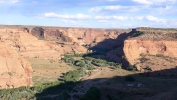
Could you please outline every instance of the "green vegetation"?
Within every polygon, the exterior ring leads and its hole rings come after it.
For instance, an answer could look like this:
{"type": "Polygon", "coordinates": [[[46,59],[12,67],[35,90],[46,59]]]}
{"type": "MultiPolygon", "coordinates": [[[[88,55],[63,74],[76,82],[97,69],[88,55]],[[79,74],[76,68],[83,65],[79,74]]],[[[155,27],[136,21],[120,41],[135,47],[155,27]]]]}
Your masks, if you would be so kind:
{"type": "Polygon", "coordinates": [[[84,96],[85,97],[79,100],[100,100],[101,96],[100,91],[97,87],[91,87],[86,93],[84,96]]]}
{"type": "Polygon", "coordinates": [[[121,68],[122,65],[118,63],[110,62],[107,61],[102,59],[98,59],[90,57],[86,57],[83,59],[90,61],[93,65],[101,67],[109,66],[113,66],[117,68],[121,68]]]}
{"type": "Polygon", "coordinates": [[[177,58],[173,57],[166,56],[162,54],[150,55],[152,54],[140,54],[141,58],[139,58],[140,62],[144,62],[150,60],[148,58],[144,58],[147,56],[152,57],[156,57],[160,58],[165,59],[168,61],[174,62],[171,60],[177,60],[177,58]]]}
{"type": "Polygon", "coordinates": [[[76,66],[90,70],[92,70],[95,68],[93,66],[103,67],[110,66],[114,66],[116,68],[121,68],[122,64],[111,62],[105,61],[107,60],[93,58],[91,57],[84,57],[84,58],[79,60],[75,60],[74,57],[79,57],[74,55],[80,55],[78,54],[70,55],[72,54],[66,54],[65,53],[64,58],[61,59],[66,63],[71,66],[76,66]]]}
{"type": "Polygon", "coordinates": [[[132,71],[137,71],[136,67],[135,66],[135,65],[128,64],[130,65],[127,67],[127,70],[132,71]]]}
{"type": "Polygon", "coordinates": [[[86,54],[71,54],[67,53],[69,54],[64,54],[64,57],[68,58],[75,57],[81,57],[85,55],[86,54]]]}
{"type": "Polygon", "coordinates": [[[80,70],[75,70],[67,72],[64,76],[63,80],[67,82],[75,82],[79,80],[79,78],[85,76],[86,74],[85,70],[82,68],[78,69],[80,70]]]}
{"type": "Polygon", "coordinates": [[[177,29],[175,28],[159,28],[147,27],[137,27],[137,29],[152,30],[168,30],[166,31],[175,30],[177,31],[177,29]]]}
{"type": "Polygon", "coordinates": [[[176,40],[177,38],[177,29],[173,28],[155,28],[143,27],[145,28],[141,27],[136,29],[141,31],[138,31],[132,34],[133,35],[129,37],[131,38],[136,37],[143,39],[150,39],[157,40],[161,39],[176,40]]]}
{"type": "Polygon", "coordinates": [[[140,63],[144,63],[146,61],[150,59],[146,58],[142,57],[143,58],[139,58],[140,62],[140,63]]]}
{"type": "Polygon", "coordinates": [[[12,73],[10,72],[8,72],[9,76],[12,76],[12,73]]]}
{"type": "Polygon", "coordinates": [[[142,34],[138,33],[133,34],[132,38],[133,37],[138,37],[144,39],[151,39],[155,40],[164,39],[168,39],[173,40],[177,39],[177,33],[165,33],[167,34],[158,33],[152,32],[154,33],[144,33],[144,35],[142,31],[142,34]]]}
{"type": "MultiPolygon", "coordinates": [[[[61,82],[57,81],[55,82],[47,83],[32,87],[26,86],[28,87],[23,86],[18,88],[12,89],[4,89],[0,90],[0,100],[25,100],[23,99],[28,100],[36,100],[36,98],[40,100],[41,99],[45,97],[45,99],[46,100],[46,98],[50,99],[51,100],[53,99],[46,96],[51,95],[59,95],[57,96],[56,97],[56,98],[61,97],[65,98],[69,98],[70,97],[67,93],[63,92],[65,93],[61,92],[64,90],[68,90],[68,91],[72,90],[72,89],[75,85],[74,83],[70,82],[61,82]],[[62,94],[60,95],[58,94],[62,94]]],[[[61,98],[60,100],[62,100],[61,98]]]]}
{"type": "Polygon", "coordinates": [[[137,37],[143,35],[145,33],[141,32],[137,31],[138,32],[133,33],[131,37],[137,37]]]}

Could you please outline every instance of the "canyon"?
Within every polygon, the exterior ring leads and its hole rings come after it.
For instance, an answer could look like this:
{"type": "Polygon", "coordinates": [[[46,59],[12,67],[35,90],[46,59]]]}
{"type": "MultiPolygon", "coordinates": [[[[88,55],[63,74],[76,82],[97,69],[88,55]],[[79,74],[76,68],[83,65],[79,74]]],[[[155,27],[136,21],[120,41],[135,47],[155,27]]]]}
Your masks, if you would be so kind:
{"type": "MultiPolygon", "coordinates": [[[[92,50],[88,50],[88,48],[101,49],[108,49],[111,51],[101,57],[105,58],[109,58],[112,60],[120,62],[120,58],[122,58],[114,55],[115,54],[121,54],[111,49],[117,47],[115,46],[123,44],[121,43],[115,43],[119,41],[119,40],[116,40],[117,36],[124,33],[125,31],[125,34],[131,31],[130,29],[128,30],[118,29],[117,31],[116,29],[112,30],[98,29],[78,28],[70,28],[48,27],[43,27],[23,26],[0,26],[0,42],[3,47],[4,45],[6,49],[0,54],[5,55],[10,59],[6,59],[3,55],[2,57],[1,66],[1,74],[0,72],[1,77],[0,80],[2,83],[0,84],[1,88],[14,88],[22,86],[31,86],[32,84],[32,78],[33,72],[31,67],[29,63],[23,59],[34,58],[39,58],[49,60],[56,60],[54,61],[60,60],[63,56],[63,55],[67,53],[76,54],[83,54],[88,52],[92,52],[92,50]],[[108,44],[106,41],[105,43],[98,46],[95,45],[97,45],[104,40],[108,40],[108,44]],[[14,56],[8,55],[9,51],[13,51],[14,56]],[[27,81],[21,82],[19,78],[19,77],[27,81]],[[8,73],[13,73],[9,75],[8,74],[8,73]],[[17,64],[14,63],[16,62],[17,64]]],[[[120,40],[122,43],[123,41],[124,40],[120,40]]],[[[98,57],[101,55],[97,55],[98,57]]]]}
{"type": "MultiPolygon", "coordinates": [[[[66,56],[66,54],[71,55],[82,55],[95,58],[96,59],[103,59],[111,63],[120,63],[122,69],[118,71],[116,70],[110,69],[109,70],[110,66],[101,68],[99,67],[94,70],[96,74],[94,74],[84,79],[89,79],[84,84],[88,83],[91,84],[93,78],[98,76],[101,77],[101,75],[107,78],[114,77],[108,75],[113,73],[118,76],[118,72],[124,74],[124,73],[135,74],[144,74],[150,76],[176,76],[177,70],[176,71],[177,61],[177,45],[176,47],[177,39],[177,29],[164,29],[150,28],[144,27],[133,29],[108,29],[86,28],[70,28],[58,27],[36,26],[11,26],[1,25],[0,29],[0,89],[17,88],[23,86],[33,86],[42,80],[49,80],[42,76],[45,76],[49,78],[53,77],[49,75],[55,75],[55,80],[59,80],[57,76],[66,75],[67,71],[73,70],[74,68],[70,68],[70,66],[62,61],[66,56]],[[129,72],[126,70],[136,71],[138,72],[129,72]],[[104,75],[100,73],[107,73],[104,75]],[[41,79],[37,81],[37,79],[41,79]]],[[[129,91],[123,87],[124,91],[122,91],[122,88],[106,87],[100,87],[104,91],[108,90],[119,91],[124,92],[128,94],[137,94],[131,92],[133,91],[139,91],[139,89],[133,89],[129,91]]],[[[145,87],[145,93],[148,91],[155,91],[145,87]]],[[[80,58],[75,57],[80,60],[84,59],[79,56],[80,58]]],[[[103,81],[107,81],[109,79],[103,79],[103,81]]],[[[154,78],[150,78],[151,81],[154,78]]]]}

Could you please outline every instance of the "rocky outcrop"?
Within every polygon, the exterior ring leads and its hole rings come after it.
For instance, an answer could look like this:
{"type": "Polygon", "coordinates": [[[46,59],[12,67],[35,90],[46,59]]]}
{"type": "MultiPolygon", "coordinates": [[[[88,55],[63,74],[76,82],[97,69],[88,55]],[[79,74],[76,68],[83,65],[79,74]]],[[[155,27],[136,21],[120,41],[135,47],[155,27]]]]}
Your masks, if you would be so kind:
{"type": "Polygon", "coordinates": [[[177,51],[177,41],[171,41],[165,40],[157,41],[145,40],[131,39],[127,39],[129,40],[125,40],[124,45],[124,52],[127,59],[131,64],[134,64],[136,59],[140,58],[140,54],[153,54],[151,55],[161,54],[165,56],[173,57],[177,57],[177,52],[174,51],[177,51]]]}
{"type": "Polygon", "coordinates": [[[128,62],[131,63],[128,65],[133,65],[138,70],[142,72],[146,72],[148,76],[161,75],[165,75],[170,76],[177,75],[176,64],[177,66],[177,51],[176,53],[177,48],[176,43],[177,45],[177,41],[164,40],[160,40],[156,41],[149,40],[133,39],[134,38],[126,40],[125,39],[124,46],[124,53],[128,62]]]}
{"type": "Polygon", "coordinates": [[[40,36],[41,32],[42,30],[44,34],[44,39],[51,41],[69,42],[76,42],[81,44],[85,44],[98,43],[104,41],[106,39],[116,39],[120,34],[124,33],[128,33],[132,30],[128,29],[129,30],[117,29],[101,29],[79,28],[69,28],[53,27],[43,27],[39,28],[33,27],[35,28],[30,28],[32,31],[30,33],[35,36],[40,36]],[[39,31],[40,29],[41,31],[39,31]]]}
{"type": "MultiPolygon", "coordinates": [[[[30,33],[38,38],[44,38],[44,32],[43,28],[39,27],[35,27],[31,29],[30,33]]],[[[25,29],[27,29],[26,27],[25,29]]]]}
{"type": "Polygon", "coordinates": [[[17,52],[5,46],[4,47],[2,42],[0,42],[0,50],[1,48],[0,53],[0,89],[7,88],[16,88],[22,86],[31,86],[33,84],[32,81],[32,69],[30,65],[26,60],[19,56],[17,52]]]}

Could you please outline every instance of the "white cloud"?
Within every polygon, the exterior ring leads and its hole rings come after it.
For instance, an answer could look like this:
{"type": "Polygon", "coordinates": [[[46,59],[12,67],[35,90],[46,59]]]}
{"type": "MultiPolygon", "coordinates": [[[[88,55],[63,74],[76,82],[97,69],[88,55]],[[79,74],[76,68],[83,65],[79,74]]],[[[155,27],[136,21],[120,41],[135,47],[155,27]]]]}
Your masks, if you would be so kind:
{"type": "Polygon", "coordinates": [[[98,22],[102,23],[106,23],[110,21],[106,20],[98,20],[98,22]]]}
{"type": "Polygon", "coordinates": [[[19,2],[19,0],[12,0],[13,3],[15,3],[19,2]]]}
{"type": "Polygon", "coordinates": [[[131,17],[128,19],[133,20],[139,20],[139,21],[144,19],[144,17],[142,16],[134,16],[136,17],[131,17]]]}
{"type": "Polygon", "coordinates": [[[19,2],[19,0],[0,0],[0,3],[15,3],[19,2]]]}
{"type": "Polygon", "coordinates": [[[121,8],[122,8],[122,7],[118,5],[119,6],[106,6],[105,9],[112,10],[117,10],[121,8]]]}
{"type": "Polygon", "coordinates": [[[165,4],[165,5],[168,4],[175,4],[177,1],[177,0],[148,0],[152,2],[153,2],[153,3],[158,5],[165,4]]]}
{"type": "Polygon", "coordinates": [[[60,14],[57,14],[53,12],[49,12],[51,13],[46,13],[45,12],[44,17],[53,18],[58,18],[71,19],[90,19],[93,18],[89,15],[79,14],[74,15],[68,14],[62,14],[64,15],[60,14]]]}
{"type": "Polygon", "coordinates": [[[142,16],[136,16],[135,19],[138,20],[143,20],[144,17],[142,16]]]}
{"type": "Polygon", "coordinates": [[[128,26],[129,27],[134,25],[131,24],[125,24],[122,26],[128,26]]]}
{"type": "Polygon", "coordinates": [[[154,3],[153,2],[149,0],[131,0],[138,3],[150,5],[154,3]]]}
{"type": "Polygon", "coordinates": [[[125,16],[112,16],[113,19],[122,20],[126,20],[130,18],[126,16],[125,16]]]}
{"type": "Polygon", "coordinates": [[[61,20],[61,22],[68,23],[76,24],[79,23],[73,20],[61,20]]]}
{"type": "Polygon", "coordinates": [[[143,4],[152,5],[150,4],[160,5],[165,4],[163,5],[171,4],[175,4],[177,1],[177,0],[132,0],[132,1],[143,4]]]}
{"type": "Polygon", "coordinates": [[[97,8],[92,8],[87,11],[91,12],[99,12],[103,9],[101,8],[95,7],[97,8]]]}
{"type": "Polygon", "coordinates": [[[157,23],[162,23],[166,24],[167,22],[167,20],[158,18],[150,15],[146,17],[148,21],[159,22],[157,23]]]}
{"type": "Polygon", "coordinates": [[[113,18],[110,16],[95,16],[95,19],[101,20],[105,20],[113,18]]]}
{"type": "Polygon", "coordinates": [[[130,17],[124,16],[95,16],[95,19],[100,20],[107,20],[111,19],[120,20],[141,20],[145,17],[141,16],[130,17]]]}
{"type": "Polygon", "coordinates": [[[177,26],[177,20],[172,20],[169,22],[169,26],[177,26]]]}
{"type": "Polygon", "coordinates": [[[65,24],[67,26],[74,27],[78,26],[76,27],[90,27],[90,24],[84,23],[82,21],[74,20],[69,20],[63,19],[59,21],[63,22],[62,23],[64,27],[65,24]]]}
{"type": "Polygon", "coordinates": [[[134,12],[140,10],[138,9],[142,9],[141,8],[134,6],[129,6],[115,5],[110,5],[112,6],[98,7],[94,7],[89,9],[88,11],[91,12],[102,12],[110,10],[111,11],[119,11],[130,12],[134,12]]]}
{"type": "Polygon", "coordinates": [[[66,20],[61,20],[61,22],[68,23],[70,21],[66,20]]]}

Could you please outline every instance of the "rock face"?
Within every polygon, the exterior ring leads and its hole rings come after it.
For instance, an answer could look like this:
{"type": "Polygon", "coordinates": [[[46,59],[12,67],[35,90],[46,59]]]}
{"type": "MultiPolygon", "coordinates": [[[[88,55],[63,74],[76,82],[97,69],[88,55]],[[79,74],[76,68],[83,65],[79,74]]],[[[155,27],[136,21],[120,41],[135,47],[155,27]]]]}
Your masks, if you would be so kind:
{"type": "Polygon", "coordinates": [[[4,47],[2,42],[0,42],[0,50],[1,48],[0,53],[0,89],[7,88],[16,88],[22,86],[31,86],[33,84],[32,81],[32,69],[30,65],[26,60],[19,56],[17,52],[5,46],[4,47]]]}
{"type": "Polygon", "coordinates": [[[165,40],[159,41],[143,40],[139,40],[129,39],[130,40],[125,40],[124,45],[124,52],[127,59],[131,64],[134,64],[135,60],[139,58],[140,58],[140,54],[150,54],[154,55],[158,54],[162,54],[166,56],[175,57],[177,57],[177,52],[174,51],[177,51],[177,41],[169,41],[165,40]]]}
{"type": "MultiPolygon", "coordinates": [[[[111,29],[113,30],[105,29],[98,29],[80,28],[68,28],[50,27],[42,27],[42,29],[40,28],[33,27],[28,29],[33,30],[42,30],[44,34],[44,35],[43,39],[47,41],[54,42],[55,42],[58,44],[56,45],[61,44],[61,48],[63,48],[63,52],[66,53],[86,53],[87,51],[85,47],[84,49],[82,45],[88,46],[87,47],[90,49],[97,52],[101,53],[102,55],[97,55],[94,57],[104,58],[109,59],[113,61],[119,62],[121,61],[121,57],[123,53],[122,50],[116,52],[116,49],[123,46],[123,42],[126,37],[128,36],[131,31],[131,29],[124,30],[122,29],[111,29]],[[108,54],[108,51],[112,51],[110,52],[108,54]],[[103,56],[103,52],[104,54],[106,56],[103,56]]],[[[42,37],[40,37],[41,31],[32,31],[29,33],[35,36],[39,39],[42,37]]]]}
{"type": "Polygon", "coordinates": [[[176,75],[177,71],[176,67],[177,63],[177,51],[176,53],[177,47],[177,36],[176,32],[177,32],[175,29],[173,30],[147,29],[139,29],[139,31],[134,33],[133,37],[131,37],[124,41],[124,46],[123,50],[127,61],[132,65],[138,70],[142,72],[151,72],[150,76],[151,75],[176,75]]]}
{"type": "Polygon", "coordinates": [[[43,27],[41,28],[37,27],[33,27],[35,28],[30,28],[31,30],[31,34],[38,37],[40,36],[41,32],[42,31],[43,31],[44,37],[44,39],[51,41],[69,42],[75,42],[83,44],[90,44],[94,42],[94,43],[98,43],[104,41],[106,39],[116,39],[119,35],[123,33],[127,33],[131,31],[130,29],[125,30],[121,29],[114,29],[110,30],[102,29],[97,29],[81,28],[67,28],[51,27],[43,27]],[[39,30],[37,31],[32,31],[34,30],[39,30]],[[40,29],[41,31],[39,31],[40,29]]]}
{"type": "MultiPolygon", "coordinates": [[[[32,35],[33,35],[40,38],[44,38],[44,30],[40,27],[36,27],[32,29],[30,33],[32,33],[32,35]]],[[[26,29],[28,30],[27,27],[26,29]]]]}

